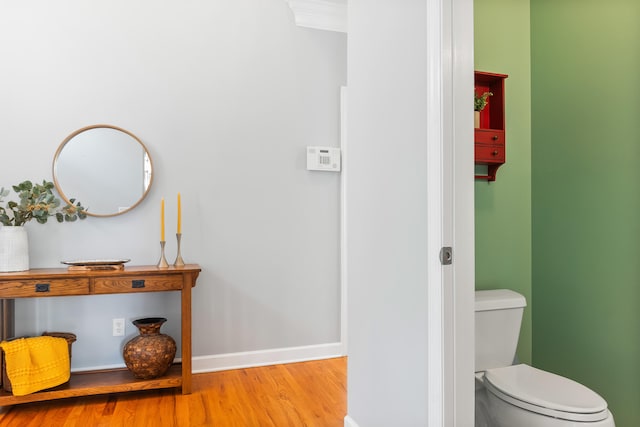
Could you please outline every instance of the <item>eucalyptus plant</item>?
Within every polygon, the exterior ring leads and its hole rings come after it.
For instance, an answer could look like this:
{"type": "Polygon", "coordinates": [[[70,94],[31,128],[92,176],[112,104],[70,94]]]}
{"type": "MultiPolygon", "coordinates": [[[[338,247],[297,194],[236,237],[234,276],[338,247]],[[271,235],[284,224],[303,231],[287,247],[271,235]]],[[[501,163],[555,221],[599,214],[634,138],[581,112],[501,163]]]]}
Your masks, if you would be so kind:
{"type": "Polygon", "coordinates": [[[482,111],[486,106],[488,102],[488,97],[490,96],[494,96],[492,92],[487,91],[483,93],[483,94],[479,96],[475,91],[474,94],[474,110],[477,111],[482,111]]]}
{"type": "MultiPolygon", "coordinates": [[[[58,222],[72,222],[78,219],[85,219],[87,215],[86,210],[81,204],[74,199],[69,199],[70,203],[62,207],[60,199],[53,194],[54,184],[45,180],[40,184],[35,184],[27,180],[17,185],[11,186],[19,198],[19,202],[11,201],[7,202],[6,207],[0,205],[0,223],[6,226],[21,226],[33,219],[42,224],[46,223],[49,217],[55,216],[58,222]]],[[[0,190],[0,202],[9,195],[9,190],[2,187],[0,190]]]]}

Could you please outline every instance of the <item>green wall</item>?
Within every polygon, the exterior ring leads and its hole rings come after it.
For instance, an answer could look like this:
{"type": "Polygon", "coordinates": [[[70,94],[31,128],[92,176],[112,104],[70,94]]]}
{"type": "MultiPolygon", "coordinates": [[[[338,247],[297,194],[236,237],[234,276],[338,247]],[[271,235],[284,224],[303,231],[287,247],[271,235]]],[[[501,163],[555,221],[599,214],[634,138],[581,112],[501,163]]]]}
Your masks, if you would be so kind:
{"type": "Polygon", "coordinates": [[[609,403],[618,427],[635,427],[640,425],[640,27],[640,4],[639,0],[578,1],[531,0],[532,68],[532,93],[533,319],[533,362],[538,367],[576,379],[600,393],[609,403]]]}
{"type": "Polygon", "coordinates": [[[525,311],[521,330],[518,357],[523,362],[530,363],[532,334],[531,315],[531,139],[530,44],[529,29],[530,17],[529,0],[476,0],[474,5],[475,25],[475,70],[509,74],[505,82],[506,104],[506,163],[498,171],[495,182],[475,181],[476,251],[476,289],[506,288],[515,290],[525,295],[529,304],[525,311]]]}
{"type": "Polygon", "coordinates": [[[510,74],[506,82],[507,142],[507,163],[499,169],[495,183],[476,181],[476,289],[505,287],[524,293],[529,303],[524,319],[518,353],[523,362],[578,380],[603,395],[615,415],[617,427],[640,426],[640,233],[640,24],[640,4],[637,0],[581,1],[531,0],[475,0],[475,69],[510,74]]]}

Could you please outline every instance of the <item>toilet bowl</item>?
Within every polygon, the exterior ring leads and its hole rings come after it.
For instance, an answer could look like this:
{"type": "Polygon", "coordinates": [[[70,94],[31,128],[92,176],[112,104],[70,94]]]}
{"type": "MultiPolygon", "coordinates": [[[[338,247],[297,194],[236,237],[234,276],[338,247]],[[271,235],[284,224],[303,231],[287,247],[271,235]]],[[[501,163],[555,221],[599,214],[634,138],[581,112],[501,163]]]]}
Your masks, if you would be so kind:
{"type": "Polygon", "coordinates": [[[494,427],[512,426],[547,427],[615,427],[615,423],[604,399],[596,393],[583,385],[564,377],[537,369],[524,364],[520,364],[506,367],[492,369],[485,372],[483,381],[486,391],[487,411],[494,427]]]}
{"type": "Polygon", "coordinates": [[[523,310],[526,304],[524,297],[512,291],[503,290],[476,291],[476,427],[615,427],[613,416],[607,407],[606,401],[599,395],[585,386],[567,378],[523,364],[512,364],[515,354],[523,310]]]}

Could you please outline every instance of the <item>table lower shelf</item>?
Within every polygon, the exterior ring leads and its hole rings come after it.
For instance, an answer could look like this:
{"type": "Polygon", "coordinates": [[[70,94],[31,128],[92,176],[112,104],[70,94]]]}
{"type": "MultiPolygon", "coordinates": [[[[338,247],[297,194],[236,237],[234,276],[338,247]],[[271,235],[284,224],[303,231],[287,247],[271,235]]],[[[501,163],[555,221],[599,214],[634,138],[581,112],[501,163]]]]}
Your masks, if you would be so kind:
{"type": "Polygon", "coordinates": [[[0,406],[43,401],[55,399],[135,391],[181,387],[183,383],[181,364],[174,364],[164,376],[155,379],[143,380],[134,378],[130,371],[123,369],[105,371],[76,373],[72,374],[69,382],[54,388],[22,396],[16,396],[3,390],[0,391],[0,406]]]}

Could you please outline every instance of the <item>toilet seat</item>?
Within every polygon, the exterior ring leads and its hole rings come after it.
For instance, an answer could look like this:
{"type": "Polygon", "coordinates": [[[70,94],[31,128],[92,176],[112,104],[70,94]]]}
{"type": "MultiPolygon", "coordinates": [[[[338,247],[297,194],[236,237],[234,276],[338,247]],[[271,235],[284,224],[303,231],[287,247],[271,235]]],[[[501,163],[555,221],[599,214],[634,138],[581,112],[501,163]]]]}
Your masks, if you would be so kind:
{"type": "Polygon", "coordinates": [[[488,391],[504,401],[523,409],[556,418],[579,422],[594,422],[606,419],[608,415],[607,404],[603,398],[585,386],[567,378],[537,369],[523,364],[491,369],[485,372],[485,385],[488,391]]]}

